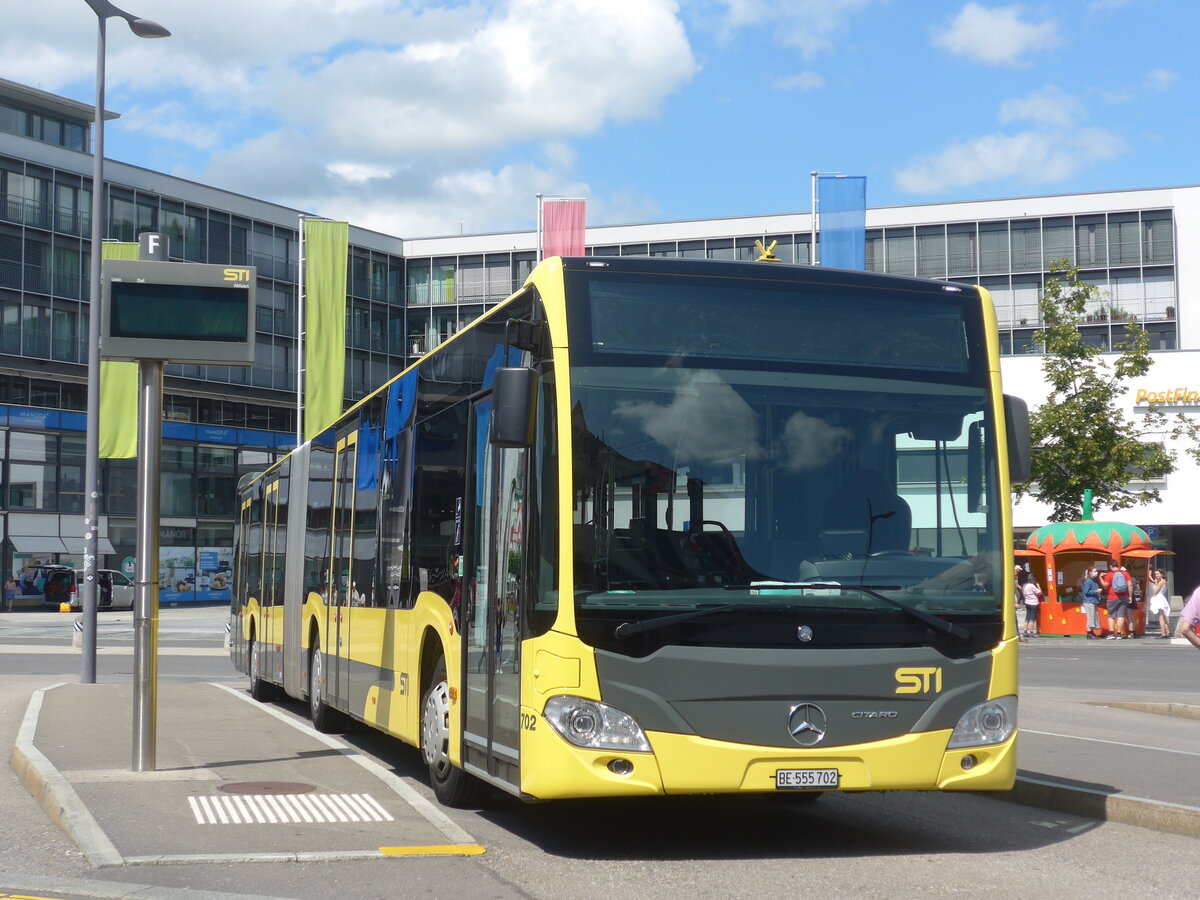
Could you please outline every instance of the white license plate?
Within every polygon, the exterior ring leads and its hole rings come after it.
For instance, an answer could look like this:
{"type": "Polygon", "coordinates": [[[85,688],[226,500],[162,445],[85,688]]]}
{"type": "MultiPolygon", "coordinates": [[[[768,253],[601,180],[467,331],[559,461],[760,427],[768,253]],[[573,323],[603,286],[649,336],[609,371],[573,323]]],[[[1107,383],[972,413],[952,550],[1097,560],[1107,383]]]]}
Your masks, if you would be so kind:
{"type": "Polygon", "coordinates": [[[778,769],[776,773],[776,788],[786,790],[815,790],[834,789],[839,786],[840,776],[839,769],[778,769]]]}

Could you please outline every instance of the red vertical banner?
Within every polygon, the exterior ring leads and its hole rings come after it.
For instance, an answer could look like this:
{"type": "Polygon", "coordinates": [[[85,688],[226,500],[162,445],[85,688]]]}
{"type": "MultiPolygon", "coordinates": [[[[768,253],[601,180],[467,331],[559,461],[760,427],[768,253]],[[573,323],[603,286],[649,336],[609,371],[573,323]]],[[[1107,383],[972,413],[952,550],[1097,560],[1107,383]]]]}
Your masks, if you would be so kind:
{"type": "Polygon", "coordinates": [[[558,200],[544,199],[543,204],[543,257],[560,256],[583,256],[585,252],[586,210],[585,200],[558,200]]]}

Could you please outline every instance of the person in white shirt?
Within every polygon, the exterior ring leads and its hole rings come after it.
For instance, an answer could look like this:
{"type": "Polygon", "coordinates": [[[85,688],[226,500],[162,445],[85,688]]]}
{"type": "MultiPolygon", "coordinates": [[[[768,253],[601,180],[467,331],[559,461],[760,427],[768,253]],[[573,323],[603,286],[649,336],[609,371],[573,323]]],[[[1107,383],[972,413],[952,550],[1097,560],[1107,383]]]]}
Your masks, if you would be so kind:
{"type": "Polygon", "coordinates": [[[1024,632],[1026,637],[1038,636],[1038,614],[1043,594],[1035,576],[1030,572],[1022,588],[1022,594],[1025,606],[1025,613],[1024,632]]]}

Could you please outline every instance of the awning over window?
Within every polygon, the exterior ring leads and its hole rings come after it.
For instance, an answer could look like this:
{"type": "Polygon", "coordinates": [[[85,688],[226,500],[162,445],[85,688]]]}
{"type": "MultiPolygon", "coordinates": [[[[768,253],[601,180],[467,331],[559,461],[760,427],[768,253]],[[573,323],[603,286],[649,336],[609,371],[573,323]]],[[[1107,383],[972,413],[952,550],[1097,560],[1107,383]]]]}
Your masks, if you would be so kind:
{"type": "MultiPolygon", "coordinates": [[[[84,551],[84,539],[81,537],[66,537],[62,539],[66,548],[66,552],[74,554],[82,554],[84,551]]],[[[109,539],[104,537],[99,537],[97,541],[98,552],[104,554],[111,554],[116,552],[109,539]]]]}
{"type": "Polygon", "coordinates": [[[56,537],[42,536],[9,536],[16,552],[23,553],[63,553],[68,552],[62,540],[56,537]]]}

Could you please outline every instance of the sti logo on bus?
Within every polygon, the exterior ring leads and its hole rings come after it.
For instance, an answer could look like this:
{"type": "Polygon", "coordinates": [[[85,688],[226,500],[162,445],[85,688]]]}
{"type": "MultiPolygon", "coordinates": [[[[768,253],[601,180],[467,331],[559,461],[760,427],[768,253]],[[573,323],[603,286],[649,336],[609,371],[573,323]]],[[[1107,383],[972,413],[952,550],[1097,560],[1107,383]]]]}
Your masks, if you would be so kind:
{"type": "Polygon", "coordinates": [[[236,268],[225,268],[223,271],[223,280],[231,282],[248,282],[250,278],[250,272],[248,269],[236,268]]]}
{"type": "Polygon", "coordinates": [[[898,668],[895,672],[895,678],[898,685],[895,694],[940,693],[942,689],[942,669],[938,667],[910,667],[908,668],[898,668]]]}

